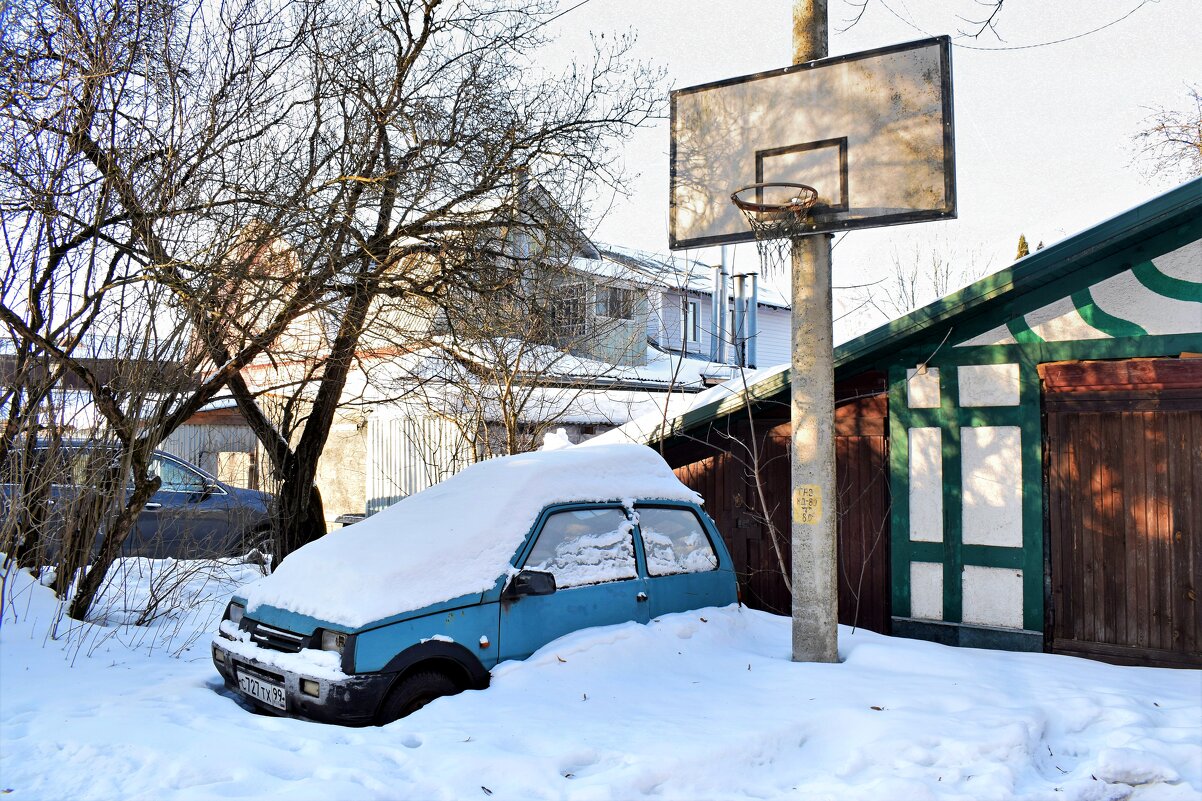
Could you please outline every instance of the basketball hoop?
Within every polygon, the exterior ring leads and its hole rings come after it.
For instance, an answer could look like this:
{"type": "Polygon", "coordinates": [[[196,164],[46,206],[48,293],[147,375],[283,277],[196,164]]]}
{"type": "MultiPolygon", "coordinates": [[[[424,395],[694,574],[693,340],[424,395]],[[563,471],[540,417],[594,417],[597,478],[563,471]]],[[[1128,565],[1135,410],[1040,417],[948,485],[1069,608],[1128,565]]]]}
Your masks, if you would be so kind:
{"type": "Polygon", "coordinates": [[[763,182],[742,187],[731,194],[731,201],[744,215],[754,235],[764,273],[785,268],[790,252],[792,239],[806,233],[811,227],[810,212],[818,198],[817,190],[805,184],[782,182],[763,182]],[[755,192],[755,201],[740,195],[755,192]]]}

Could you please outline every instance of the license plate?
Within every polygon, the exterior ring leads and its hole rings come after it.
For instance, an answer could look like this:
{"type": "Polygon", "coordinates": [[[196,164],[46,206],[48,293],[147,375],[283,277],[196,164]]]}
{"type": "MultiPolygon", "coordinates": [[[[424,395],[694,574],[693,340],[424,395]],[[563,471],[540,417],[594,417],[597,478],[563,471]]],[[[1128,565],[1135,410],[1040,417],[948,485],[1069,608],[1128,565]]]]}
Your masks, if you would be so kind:
{"type": "Polygon", "coordinates": [[[237,675],[239,689],[244,693],[258,700],[271,706],[282,710],[286,709],[286,696],[282,685],[264,680],[238,670],[237,675]]]}

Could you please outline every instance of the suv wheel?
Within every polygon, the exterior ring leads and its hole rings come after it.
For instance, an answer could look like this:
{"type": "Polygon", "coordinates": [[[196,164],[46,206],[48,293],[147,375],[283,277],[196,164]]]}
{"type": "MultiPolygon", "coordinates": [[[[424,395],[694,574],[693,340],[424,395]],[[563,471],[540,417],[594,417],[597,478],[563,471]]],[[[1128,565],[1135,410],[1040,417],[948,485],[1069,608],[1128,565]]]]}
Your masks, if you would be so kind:
{"type": "Polygon", "coordinates": [[[457,694],[461,689],[457,683],[444,673],[436,671],[422,671],[406,676],[393,688],[383,703],[379,715],[379,724],[384,725],[414,712],[439,697],[457,694]]]}
{"type": "Polygon", "coordinates": [[[269,526],[244,533],[241,550],[244,563],[258,565],[266,573],[267,564],[272,554],[273,545],[272,532],[269,526]]]}

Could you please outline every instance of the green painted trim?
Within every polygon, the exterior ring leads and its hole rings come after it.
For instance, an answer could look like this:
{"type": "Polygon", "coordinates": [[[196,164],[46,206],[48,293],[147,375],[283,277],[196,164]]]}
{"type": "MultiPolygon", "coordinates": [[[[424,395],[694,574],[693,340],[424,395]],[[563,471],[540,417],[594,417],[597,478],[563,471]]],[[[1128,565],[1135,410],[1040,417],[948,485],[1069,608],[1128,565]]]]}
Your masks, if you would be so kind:
{"type": "MultiPolygon", "coordinates": [[[[1110,359],[1157,356],[1175,356],[1184,351],[1202,352],[1202,332],[1189,334],[1158,335],[1128,338],[990,345],[943,348],[930,366],[945,368],[950,365],[981,364],[1027,361],[1038,363],[1079,359],[1110,359]]],[[[776,397],[789,390],[791,370],[786,369],[723,399],[694,409],[645,434],[640,441],[650,445],[740,410],[750,401],[754,403],[768,401],[788,403],[788,396],[776,397]]],[[[899,365],[913,366],[929,355],[927,350],[901,349],[877,366],[892,376],[892,368],[899,365]]],[[[890,393],[890,408],[905,408],[906,398],[903,392],[899,400],[890,393]]],[[[907,411],[916,417],[929,412],[938,415],[939,409],[915,409],[907,411]]],[[[936,422],[923,422],[918,425],[936,425],[936,422]]],[[[890,377],[890,387],[896,382],[890,377]]]]}
{"type": "Polygon", "coordinates": [[[1174,355],[1184,350],[1202,351],[1202,332],[1195,334],[1047,343],[944,349],[929,366],[940,368],[941,407],[932,409],[911,409],[907,406],[905,372],[914,362],[908,359],[892,364],[889,373],[892,517],[892,570],[894,610],[902,618],[910,615],[910,562],[941,562],[944,567],[944,621],[954,623],[963,617],[963,566],[967,564],[1023,570],[1023,626],[1027,631],[1042,632],[1045,624],[1044,567],[1044,518],[1042,393],[1037,368],[1040,363],[1059,360],[1174,355]],[[1023,545],[1020,549],[963,544],[961,426],[1018,426],[1021,436],[1023,545]],[[909,484],[908,429],[917,427],[936,427],[941,430],[944,450],[944,522],[942,543],[909,542],[909,484]],[[958,407],[958,367],[965,364],[1019,363],[1020,367],[1019,405],[1010,407],[958,407]]]}
{"type": "MultiPolygon", "coordinates": [[[[941,408],[919,408],[911,409],[907,408],[907,429],[919,427],[938,427],[943,424],[944,416],[941,408]]],[[[903,386],[906,380],[903,377],[903,386]]],[[[903,391],[903,403],[904,401],[904,389],[903,391]]]]}
{"type": "Polygon", "coordinates": [[[910,563],[912,556],[909,535],[909,461],[908,434],[909,412],[906,395],[906,372],[904,367],[896,366],[889,370],[888,377],[890,488],[891,509],[890,522],[891,543],[890,562],[892,605],[893,612],[908,617],[911,613],[910,563]]]}
{"type": "MultiPolygon", "coordinates": [[[[1141,337],[1116,339],[1077,340],[1058,342],[1042,342],[1035,345],[1000,345],[959,347],[952,350],[945,356],[941,353],[939,363],[930,366],[945,367],[949,365],[984,364],[1015,362],[1028,363],[1033,367],[1041,363],[1072,360],[1117,359],[1144,357],[1174,357],[1183,352],[1202,352],[1202,331],[1197,333],[1162,335],[1152,335],[1141,337]]],[[[1020,403],[1025,404],[1026,399],[1020,399],[1020,403]]]]}
{"type": "Polygon", "coordinates": [[[980,407],[961,407],[956,410],[956,418],[959,425],[964,427],[987,426],[1020,426],[1026,414],[1021,404],[1016,406],[980,407]]]}
{"type": "Polygon", "coordinates": [[[1032,344],[1045,341],[1039,335],[1032,330],[1026,320],[1024,315],[1020,315],[1006,322],[1006,328],[1019,344],[1032,344]]]}
{"type": "Polygon", "coordinates": [[[1132,266],[1132,273],[1140,284],[1157,294],[1177,300],[1202,303],[1202,283],[1197,283],[1167,275],[1159,270],[1152,261],[1146,261],[1132,266]]]}
{"type": "Polygon", "coordinates": [[[943,621],[959,623],[962,619],[962,592],[963,556],[962,451],[958,410],[959,389],[958,370],[943,368],[940,373],[942,381],[941,409],[944,419],[942,430],[943,465],[943,534],[944,564],[943,587],[944,600],[943,621]]]}
{"type": "Polygon", "coordinates": [[[1084,322],[1091,327],[1112,337],[1126,337],[1145,336],[1149,333],[1140,326],[1132,322],[1111,315],[1099,307],[1093,299],[1090,290],[1086,288],[1070,295],[1071,301],[1084,322]]]}
{"type": "Polygon", "coordinates": [[[908,561],[913,562],[942,563],[945,561],[945,548],[943,542],[910,541],[908,545],[910,553],[908,561]]]}
{"type": "Polygon", "coordinates": [[[1020,367],[1020,405],[1024,413],[1020,425],[1022,471],[1023,589],[1023,626],[1026,630],[1043,632],[1045,628],[1044,545],[1044,500],[1042,390],[1036,364],[1025,360],[1020,367]]]}
{"type": "Polygon", "coordinates": [[[965,565],[989,567],[1022,569],[1024,565],[1025,548],[1012,548],[996,546],[964,544],[962,548],[962,560],[965,565]]]}
{"type": "Polygon", "coordinates": [[[1202,351],[1202,332],[1190,334],[1164,335],[1108,340],[1090,340],[1044,343],[1034,357],[1038,363],[1073,360],[1102,359],[1116,359],[1159,356],[1175,356],[1185,351],[1202,351]]]}
{"type": "Polygon", "coordinates": [[[1026,631],[973,625],[922,620],[893,616],[891,623],[892,635],[924,640],[955,647],[967,647],[1026,652],[1043,652],[1043,633],[1036,631],[1026,631]]]}
{"type": "MultiPolygon", "coordinates": [[[[991,348],[1019,348],[1042,362],[1074,358],[1118,358],[1147,355],[1174,355],[1182,350],[1200,350],[1196,342],[1174,350],[1172,345],[1133,346],[1129,340],[1091,340],[1090,350],[1060,356],[1056,350],[1037,357],[1028,349],[1038,346],[1072,346],[1081,342],[1044,343],[1027,325],[1023,316],[1105,279],[1202,238],[1202,177],[1113,219],[1028,256],[1014,266],[984,278],[966,288],[837,347],[834,356],[837,381],[872,368],[887,371],[892,364],[927,360],[951,328],[950,343],[938,350],[939,363],[965,363],[968,354],[991,348]],[[975,336],[1004,324],[1020,344],[961,347],[953,344],[975,336]]],[[[640,438],[649,445],[735,411],[747,403],[767,399],[789,387],[788,371],[773,375],[737,393],[688,412],[640,438]]],[[[1164,343],[1192,335],[1173,335],[1166,337],[1134,337],[1164,343]]]]}
{"type": "Polygon", "coordinates": [[[1140,206],[1039,251],[1011,266],[845,344],[838,349],[836,369],[866,366],[882,348],[903,348],[918,340],[939,342],[950,327],[959,328],[954,335],[961,340],[973,337],[1022,314],[1033,311],[1084,286],[1089,286],[1202,236],[1202,177],[1187,183],[1140,206]],[[1088,276],[1078,275],[1081,270],[1088,270],[1088,276]],[[964,326],[970,317],[974,325],[964,326]]]}

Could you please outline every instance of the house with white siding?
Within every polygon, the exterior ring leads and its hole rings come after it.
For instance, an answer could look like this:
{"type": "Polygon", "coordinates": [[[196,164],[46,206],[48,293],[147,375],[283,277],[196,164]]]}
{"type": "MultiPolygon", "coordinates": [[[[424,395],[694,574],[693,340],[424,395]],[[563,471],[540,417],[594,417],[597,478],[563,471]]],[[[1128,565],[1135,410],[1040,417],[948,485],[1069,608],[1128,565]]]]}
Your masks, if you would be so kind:
{"type": "MultiPolygon", "coordinates": [[[[344,515],[370,513],[441,480],[470,463],[513,448],[513,438],[504,442],[505,429],[521,428],[520,447],[538,447],[545,432],[561,429],[573,443],[581,441],[649,412],[668,413],[683,399],[729,377],[738,366],[787,360],[789,346],[789,308],[777,291],[759,286],[758,278],[676,256],[661,256],[584,242],[565,268],[550,269],[542,287],[552,286],[551,325],[518,340],[456,341],[414,352],[390,347],[389,333],[415,321],[393,319],[366,333],[319,467],[318,483],[329,523],[344,515]],[[490,396],[489,387],[504,388],[505,400],[490,396]]],[[[210,467],[227,479],[267,480],[250,429],[231,430],[229,417],[237,412],[216,403],[174,434],[168,444],[179,456],[210,467]],[[230,453],[231,443],[242,443],[247,454],[230,453]]],[[[253,386],[289,385],[282,373],[309,360],[290,363],[263,362],[245,371],[253,386]]],[[[308,340],[322,337],[322,322],[315,318],[301,321],[308,340]]],[[[416,316],[402,308],[394,315],[416,316]]]]}

